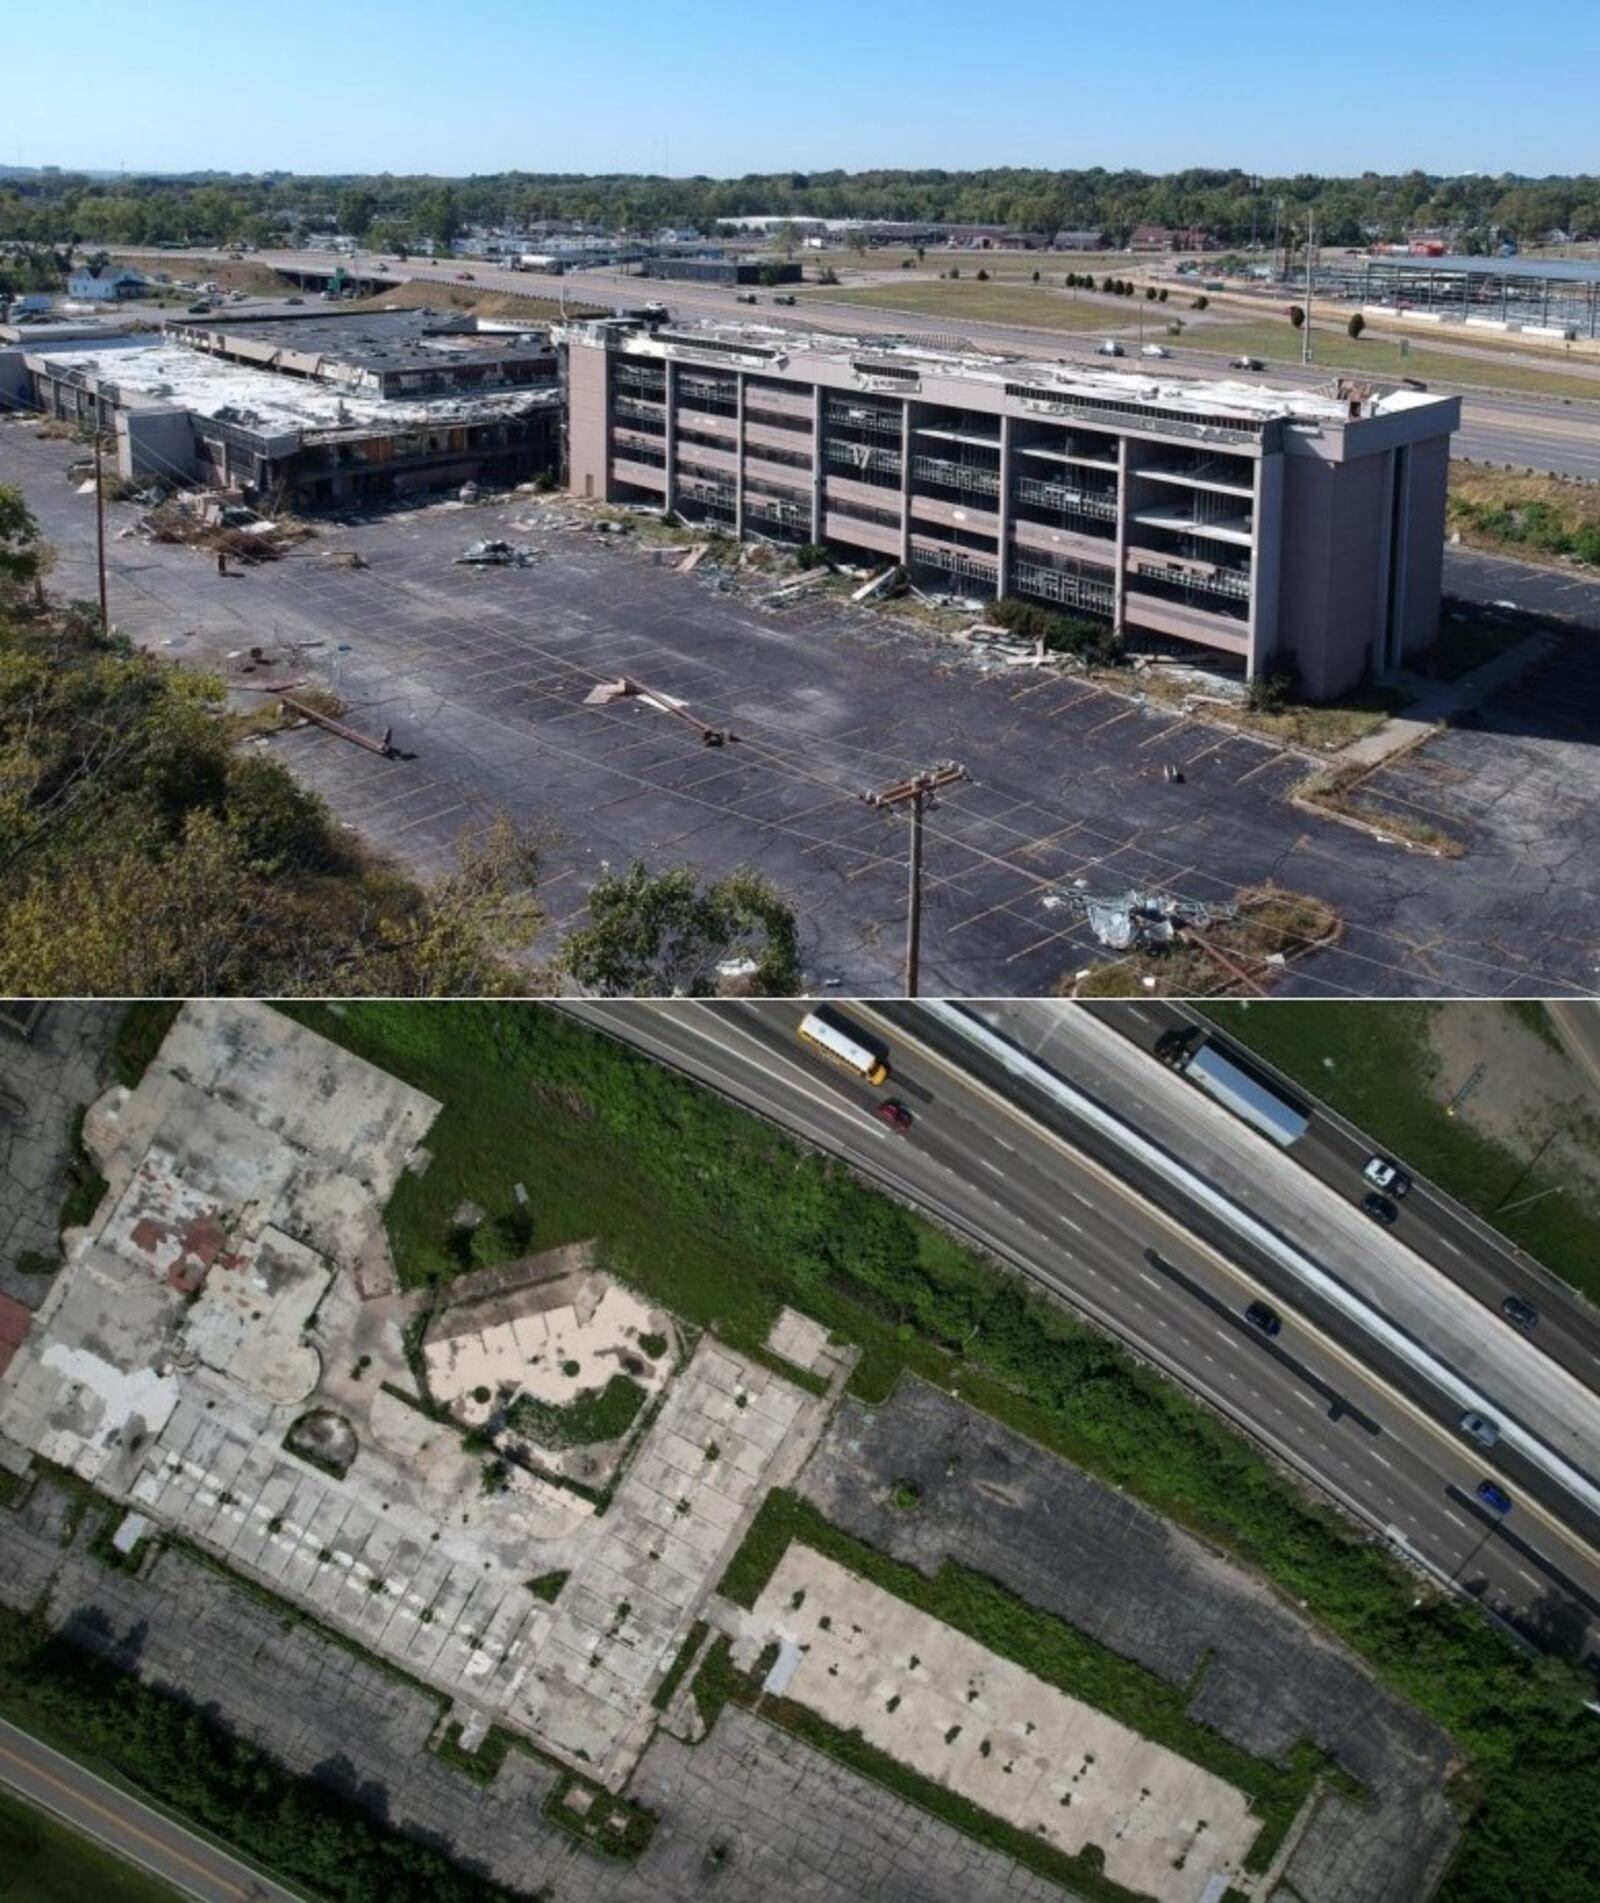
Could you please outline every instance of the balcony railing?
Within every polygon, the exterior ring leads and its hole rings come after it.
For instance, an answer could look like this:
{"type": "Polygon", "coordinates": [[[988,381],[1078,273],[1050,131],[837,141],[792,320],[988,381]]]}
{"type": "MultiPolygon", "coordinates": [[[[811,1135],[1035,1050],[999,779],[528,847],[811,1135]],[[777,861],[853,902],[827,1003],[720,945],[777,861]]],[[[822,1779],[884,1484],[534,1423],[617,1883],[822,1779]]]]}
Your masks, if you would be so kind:
{"type": "Polygon", "coordinates": [[[830,437],[826,443],[827,460],[840,466],[841,470],[862,474],[873,473],[890,476],[898,480],[902,474],[903,462],[899,451],[843,441],[830,437]]]}
{"type": "Polygon", "coordinates": [[[920,480],[946,487],[958,488],[967,492],[996,497],[1000,491],[999,470],[990,467],[964,464],[946,459],[914,454],[912,460],[912,474],[920,480]]]}
{"type": "Polygon", "coordinates": [[[1114,522],[1117,517],[1117,496],[1114,490],[1105,491],[1063,484],[1030,477],[1019,477],[1015,484],[1015,497],[1020,502],[1066,514],[1077,514],[1098,520],[1114,522]]]}
{"type": "Polygon", "coordinates": [[[830,428],[858,429],[898,441],[902,434],[902,419],[899,411],[887,411],[863,405],[829,402],[826,409],[826,421],[830,428]]]}
{"type": "Polygon", "coordinates": [[[1012,566],[1011,579],[1013,588],[1061,604],[1107,615],[1114,613],[1114,589],[1111,583],[1044,565],[1015,561],[1012,566]]]}
{"type": "Polygon", "coordinates": [[[1136,575],[1187,590],[1192,589],[1240,601],[1248,601],[1251,591],[1251,581],[1248,571],[1212,566],[1197,566],[1191,569],[1180,569],[1164,563],[1144,560],[1133,554],[1129,560],[1130,571],[1136,575]]]}
{"type": "Polygon", "coordinates": [[[912,558],[927,567],[968,579],[980,580],[991,585],[995,582],[998,570],[996,561],[992,558],[913,536],[911,543],[912,558]]]}

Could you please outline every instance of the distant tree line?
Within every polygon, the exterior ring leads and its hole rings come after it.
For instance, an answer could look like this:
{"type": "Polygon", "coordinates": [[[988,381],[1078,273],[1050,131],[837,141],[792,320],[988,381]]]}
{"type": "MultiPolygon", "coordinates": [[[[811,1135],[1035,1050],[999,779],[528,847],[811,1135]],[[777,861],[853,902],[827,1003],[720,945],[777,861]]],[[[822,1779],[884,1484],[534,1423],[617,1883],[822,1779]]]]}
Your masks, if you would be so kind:
{"type": "Polygon", "coordinates": [[[1201,228],[1229,246],[1271,240],[1277,204],[1287,230],[1315,213],[1318,240],[1341,247],[1434,227],[1455,231],[1470,250],[1507,236],[1527,244],[1558,228],[1575,237],[1600,237],[1600,178],[1590,175],[1540,178],[1431,175],[1418,170],[1398,175],[1260,177],[1235,169],[1195,168],[1164,176],[1132,171],[1001,168],[961,172],[933,170],[752,174],[736,179],[508,172],[455,180],[426,176],[300,176],[291,174],[95,177],[67,172],[0,174],[0,239],[33,243],[276,242],[301,218],[338,223],[348,232],[393,247],[428,239],[446,245],[465,225],[575,217],[635,231],[669,225],[709,228],[718,219],[754,215],[1000,224],[1045,238],[1059,229],[1094,230],[1121,246],[1139,223],[1201,228]]]}

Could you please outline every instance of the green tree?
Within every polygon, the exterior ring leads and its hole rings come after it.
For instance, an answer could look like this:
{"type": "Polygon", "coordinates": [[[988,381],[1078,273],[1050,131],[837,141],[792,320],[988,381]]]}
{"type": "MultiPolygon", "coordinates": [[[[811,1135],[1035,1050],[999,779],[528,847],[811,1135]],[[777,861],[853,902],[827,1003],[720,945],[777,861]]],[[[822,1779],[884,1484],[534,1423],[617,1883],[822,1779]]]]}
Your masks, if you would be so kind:
{"type": "Polygon", "coordinates": [[[0,610],[27,592],[37,596],[52,559],[52,552],[41,539],[37,523],[20,489],[9,485],[0,485],[0,610]]]}
{"type": "Polygon", "coordinates": [[[1289,305],[1286,313],[1291,326],[1297,331],[1303,328],[1306,322],[1306,310],[1298,304],[1289,305]]]}
{"type": "Polygon", "coordinates": [[[1366,321],[1361,312],[1357,311],[1350,316],[1346,327],[1348,336],[1354,340],[1359,339],[1366,328],[1366,321]]]}
{"type": "Polygon", "coordinates": [[[365,238],[373,223],[377,210],[377,200],[372,192],[359,186],[342,193],[338,201],[337,216],[340,231],[359,240],[365,238]]]}
{"type": "Polygon", "coordinates": [[[688,866],[653,875],[638,861],[624,873],[604,873],[589,897],[590,924],[569,935],[560,962],[583,988],[606,995],[703,996],[715,992],[719,964],[749,962],[748,989],[762,995],[793,995],[801,975],[794,913],[769,882],[750,872],[737,872],[702,888],[688,866]]]}

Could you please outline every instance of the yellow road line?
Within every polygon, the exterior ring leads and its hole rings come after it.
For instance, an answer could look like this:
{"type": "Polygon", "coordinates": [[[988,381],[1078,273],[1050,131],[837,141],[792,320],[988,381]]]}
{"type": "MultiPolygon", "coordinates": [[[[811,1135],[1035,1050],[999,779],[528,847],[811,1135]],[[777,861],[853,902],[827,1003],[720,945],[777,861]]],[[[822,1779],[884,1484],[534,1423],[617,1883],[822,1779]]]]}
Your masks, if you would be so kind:
{"type": "MultiPolygon", "coordinates": [[[[1235,1285],[1253,1296],[1271,1292],[1274,1301],[1296,1313],[1297,1326],[1362,1386],[1383,1398],[1425,1431],[1456,1462],[1463,1460],[1464,1450],[1454,1434],[1387,1383],[1274,1291],[1267,1291],[1212,1246],[1059,1135],[924,1044],[900,1024],[880,1017],[870,1006],[855,1005],[857,1013],[872,1018],[890,1038],[913,1044],[921,1056],[963,1087],[983,1097],[1015,1123],[1071,1159],[1074,1165],[1189,1248],[1235,1285]]],[[[1600,1565],[1600,1552],[1525,1493],[1519,1503],[1528,1516],[1537,1520],[1563,1544],[1591,1564],[1600,1565]]]]}
{"type": "MultiPolygon", "coordinates": [[[[143,1843],[164,1858],[185,1867],[236,1897],[246,1898],[249,1892],[173,1847],[48,1771],[36,1767],[26,1758],[0,1743],[0,1758],[18,1766],[31,1778],[58,1790],[76,1805],[96,1815],[124,1834],[143,1843]]],[[[24,1786],[15,1785],[24,1798],[29,1794],[24,1786]]],[[[71,1816],[63,1815],[63,1821],[72,1824],[71,1816]]]]}

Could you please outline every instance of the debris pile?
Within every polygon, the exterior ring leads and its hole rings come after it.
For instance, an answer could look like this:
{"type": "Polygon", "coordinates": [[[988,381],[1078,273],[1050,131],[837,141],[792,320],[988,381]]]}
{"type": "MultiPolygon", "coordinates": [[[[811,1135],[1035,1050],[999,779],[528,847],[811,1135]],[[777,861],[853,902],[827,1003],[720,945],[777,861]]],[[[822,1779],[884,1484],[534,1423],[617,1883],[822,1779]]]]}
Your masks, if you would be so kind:
{"type": "Polygon", "coordinates": [[[515,544],[499,539],[481,539],[471,543],[461,554],[454,558],[455,565],[527,567],[541,559],[539,553],[525,544],[515,544]]]}

